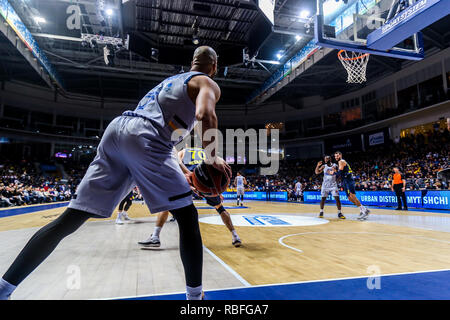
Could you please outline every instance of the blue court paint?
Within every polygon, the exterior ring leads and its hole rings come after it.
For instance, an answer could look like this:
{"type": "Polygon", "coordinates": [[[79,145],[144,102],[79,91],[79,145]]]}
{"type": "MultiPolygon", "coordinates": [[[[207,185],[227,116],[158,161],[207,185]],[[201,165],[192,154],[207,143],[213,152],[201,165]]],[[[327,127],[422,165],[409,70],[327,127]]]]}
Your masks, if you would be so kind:
{"type": "Polygon", "coordinates": [[[61,202],[49,204],[32,206],[22,207],[17,207],[9,209],[4,210],[0,210],[0,218],[4,218],[5,217],[18,215],[35,212],[67,206],[69,204],[69,200],[65,202],[61,202]]]}
{"type": "MultiPolygon", "coordinates": [[[[367,285],[368,281],[368,277],[353,279],[333,280],[280,285],[260,286],[244,288],[205,291],[205,299],[210,300],[446,300],[450,299],[450,270],[446,271],[439,271],[381,276],[380,283],[380,289],[368,289],[367,285]]],[[[185,300],[185,293],[181,294],[174,294],[129,298],[124,300],[185,300]]],[[[368,283],[375,283],[370,278],[368,283]]]]}

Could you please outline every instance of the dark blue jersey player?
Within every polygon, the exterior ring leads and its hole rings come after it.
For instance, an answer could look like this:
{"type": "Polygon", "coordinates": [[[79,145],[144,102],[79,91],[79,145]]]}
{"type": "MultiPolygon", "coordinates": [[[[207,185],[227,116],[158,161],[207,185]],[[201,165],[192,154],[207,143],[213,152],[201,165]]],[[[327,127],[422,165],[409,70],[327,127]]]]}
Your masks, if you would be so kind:
{"type": "Polygon", "coordinates": [[[338,169],[337,176],[341,178],[343,187],[348,197],[348,199],[360,209],[360,214],[357,220],[366,220],[370,211],[370,210],[362,205],[356,196],[355,186],[355,182],[353,176],[353,172],[349,164],[342,158],[342,154],[340,151],[336,151],[334,155],[336,161],[338,161],[338,169]]]}

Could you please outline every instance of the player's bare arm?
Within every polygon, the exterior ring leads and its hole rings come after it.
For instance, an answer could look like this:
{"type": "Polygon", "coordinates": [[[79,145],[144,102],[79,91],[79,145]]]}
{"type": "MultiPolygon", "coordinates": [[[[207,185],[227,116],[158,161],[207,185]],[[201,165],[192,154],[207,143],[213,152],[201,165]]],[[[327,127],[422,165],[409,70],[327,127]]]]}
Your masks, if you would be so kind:
{"type": "Polygon", "coordinates": [[[324,168],[323,162],[321,161],[319,161],[316,166],[315,170],[315,174],[319,174],[323,172],[324,168]]]}
{"type": "Polygon", "coordinates": [[[346,161],[344,160],[339,160],[338,164],[339,166],[339,170],[343,170],[344,169],[346,165],[346,161]]]}
{"type": "Polygon", "coordinates": [[[185,149],[182,149],[182,150],[178,152],[178,162],[184,174],[189,174],[192,172],[184,165],[183,160],[185,153],[185,149]]]}
{"type": "MultiPolygon", "coordinates": [[[[220,98],[221,93],[218,85],[213,80],[206,76],[198,76],[191,79],[188,84],[188,93],[192,100],[195,101],[196,109],[196,119],[202,122],[202,136],[204,136],[205,132],[210,129],[217,129],[217,117],[215,111],[216,104],[220,98]]],[[[203,139],[202,143],[204,149],[212,150],[212,159],[209,159],[214,167],[231,177],[231,169],[227,163],[221,158],[216,155],[214,151],[218,149],[218,143],[214,138],[209,141],[203,139]],[[209,145],[214,144],[214,147],[209,145]]]]}

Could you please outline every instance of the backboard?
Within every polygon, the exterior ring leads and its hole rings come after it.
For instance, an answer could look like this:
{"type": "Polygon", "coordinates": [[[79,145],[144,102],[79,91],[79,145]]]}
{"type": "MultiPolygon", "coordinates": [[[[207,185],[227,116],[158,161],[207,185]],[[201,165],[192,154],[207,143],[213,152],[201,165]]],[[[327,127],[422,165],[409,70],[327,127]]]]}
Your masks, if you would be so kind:
{"type": "Polygon", "coordinates": [[[439,11],[449,11],[445,7],[444,0],[397,0],[317,0],[317,14],[315,18],[315,37],[318,45],[344,50],[374,54],[406,59],[419,60],[424,57],[422,38],[420,30],[439,19],[442,15],[439,11]]]}

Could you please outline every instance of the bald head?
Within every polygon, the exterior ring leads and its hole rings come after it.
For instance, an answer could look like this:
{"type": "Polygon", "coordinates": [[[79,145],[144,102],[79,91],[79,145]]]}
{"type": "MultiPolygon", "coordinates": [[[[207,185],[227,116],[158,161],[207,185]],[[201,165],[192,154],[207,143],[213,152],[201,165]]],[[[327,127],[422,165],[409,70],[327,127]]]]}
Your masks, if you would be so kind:
{"type": "Polygon", "coordinates": [[[199,71],[207,74],[211,76],[211,77],[215,75],[217,71],[217,55],[215,51],[211,47],[207,46],[199,46],[194,52],[192,63],[192,70],[199,71]]]}

